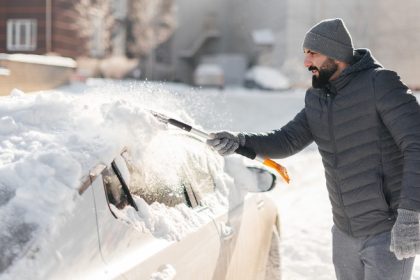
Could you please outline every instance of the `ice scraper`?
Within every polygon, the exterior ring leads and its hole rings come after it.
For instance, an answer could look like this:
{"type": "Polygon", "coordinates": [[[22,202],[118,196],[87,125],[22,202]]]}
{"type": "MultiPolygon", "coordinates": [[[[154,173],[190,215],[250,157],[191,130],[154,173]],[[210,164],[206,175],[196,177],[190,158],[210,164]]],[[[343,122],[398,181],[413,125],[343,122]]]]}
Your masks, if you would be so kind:
{"type": "MultiPolygon", "coordinates": [[[[290,179],[287,172],[286,168],[271,159],[258,156],[254,151],[246,147],[240,147],[234,152],[246,157],[260,162],[264,165],[269,167],[275,169],[284,180],[289,183],[290,179]]],[[[164,123],[172,125],[183,130],[191,133],[201,138],[208,139],[210,138],[209,134],[203,131],[197,129],[193,127],[178,120],[169,117],[161,113],[156,112],[152,111],[150,112],[160,121],[164,123]]]]}

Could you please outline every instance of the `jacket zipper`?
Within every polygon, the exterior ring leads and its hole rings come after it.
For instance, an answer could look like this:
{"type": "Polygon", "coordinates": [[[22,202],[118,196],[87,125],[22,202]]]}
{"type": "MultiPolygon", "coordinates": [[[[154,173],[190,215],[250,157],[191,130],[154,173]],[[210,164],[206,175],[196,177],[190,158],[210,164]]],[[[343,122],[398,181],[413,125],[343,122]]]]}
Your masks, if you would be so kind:
{"type": "Polygon", "coordinates": [[[327,97],[328,111],[328,124],[329,132],[331,140],[333,147],[333,156],[334,154],[333,167],[336,168],[337,166],[337,149],[334,132],[333,125],[333,115],[332,111],[333,99],[334,99],[331,94],[327,93],[327,97]]]}
{"type": "MultiPolygon", "coordinates": [[[[333,160],[334,174],[336,169],[338,164],[337,153],[337,148],[335,136],[333,126],[333,109],[332,111],[333,101],[335,96],[329,93],[326,94],[327,99],[328,113],[328,127],[331,141],[333,148],[333,154],[334,158],[333,160]]],[[[338,185],[337,189],[339,196],[340,202],[342,206],[344,209],[344,204],[341,189],[338,185]]],[[[347,222],[348,233],[352,233],[349,219],[343,208],[343,210],[343,212],[347,222]]],[[[338,180],[336,174],[335,174],[334,175],[336,183],[338,180]]]]}

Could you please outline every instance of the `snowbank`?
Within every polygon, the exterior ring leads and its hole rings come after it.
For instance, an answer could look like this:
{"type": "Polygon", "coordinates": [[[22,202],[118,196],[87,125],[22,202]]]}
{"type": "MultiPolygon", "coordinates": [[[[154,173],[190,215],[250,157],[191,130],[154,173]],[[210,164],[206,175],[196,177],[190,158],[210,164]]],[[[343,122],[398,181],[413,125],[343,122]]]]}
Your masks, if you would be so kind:
{"type": "Polygon", "coordinates": [[[67,67],[75,68],[76,66],[76,62],[72,58],[52,55],[46,55],[24,54],[7,54],[4,53],[0,54],[0,61],[2,60],[6,60],[18,62],[31,63],[38,64],[53,65],[67,67]]]}

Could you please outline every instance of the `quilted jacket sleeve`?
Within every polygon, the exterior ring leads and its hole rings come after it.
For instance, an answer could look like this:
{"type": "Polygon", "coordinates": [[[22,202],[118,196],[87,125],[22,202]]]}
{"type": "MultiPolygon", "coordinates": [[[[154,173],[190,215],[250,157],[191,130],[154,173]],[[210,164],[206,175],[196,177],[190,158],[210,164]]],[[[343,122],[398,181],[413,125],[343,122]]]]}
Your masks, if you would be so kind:
{"type": "Polygon", "coordinates": [[[410,90],[401,82],[399,77],[395,72],[387,70],[382,70],[377,72],[374,80],[375,94],[377,105],[377,109],[386,127],[387,127],[399,148],[403,154],[403,170],[402,185],[399,208],[414,210],[420,211],[420,108],[416,98],[412,95],[410,90]]]}
{"type": "Polygon", "coordinates": [[[274,158],[283,158],[294,154],[300,151],[310,144],[313,140],[313,139],[306,117],[305,109],[302,109],[295,117],[295,118],[280,129],[271,131],[271,132],[260,134],[245,134],[245,146],[251,148],[259,155],[274,158]]]}

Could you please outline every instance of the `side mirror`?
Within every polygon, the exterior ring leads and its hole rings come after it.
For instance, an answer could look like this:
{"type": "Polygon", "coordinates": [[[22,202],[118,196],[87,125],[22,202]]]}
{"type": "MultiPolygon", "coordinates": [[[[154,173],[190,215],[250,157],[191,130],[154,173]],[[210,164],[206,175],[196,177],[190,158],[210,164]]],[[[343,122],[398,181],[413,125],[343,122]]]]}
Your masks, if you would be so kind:
{"type": "Polygon", "coordinates": [[[248,189],[249,192],[267,192],[271,190],[275,187],[276,183],[276,179],[277,179],[275,175],[269,171],[261,168],[255,167],[246,167],[250,170],[256,175],[257,179],[257,184],[256,186],[252,186],[251,189],[248,189]]]}

